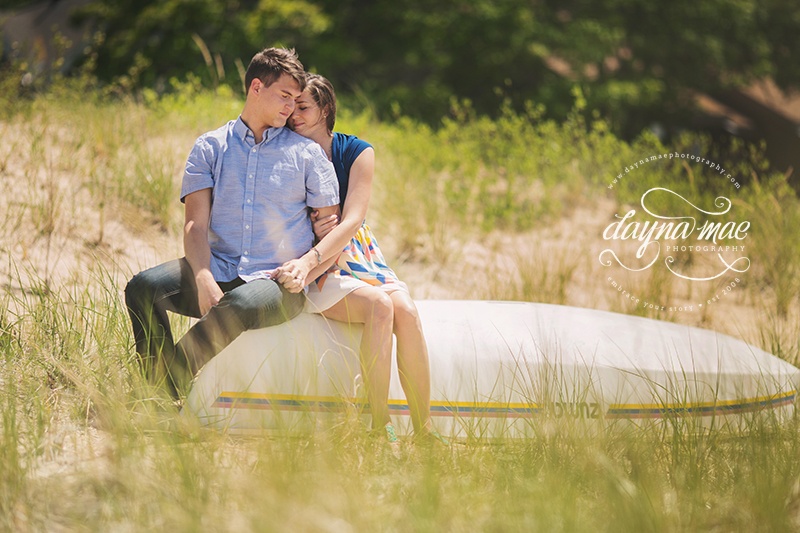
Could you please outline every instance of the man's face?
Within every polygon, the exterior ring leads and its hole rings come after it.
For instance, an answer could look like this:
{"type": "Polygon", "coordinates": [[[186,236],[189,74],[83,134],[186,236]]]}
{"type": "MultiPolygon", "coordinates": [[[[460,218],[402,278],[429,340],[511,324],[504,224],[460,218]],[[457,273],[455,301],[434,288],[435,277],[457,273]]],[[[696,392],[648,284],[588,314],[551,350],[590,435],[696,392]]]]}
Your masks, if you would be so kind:
{"type": "Polygon", "coordinates": [[[295,106],[295,99],[301,95],[301,91],[297,82],[285,73],[275,82],[269,86],[265,86],[257,80],[254,88],[257,108],[259,112],[260,118],[267,127],[281,127],[285,125],[287,120],[294,110],[295,106]]]}

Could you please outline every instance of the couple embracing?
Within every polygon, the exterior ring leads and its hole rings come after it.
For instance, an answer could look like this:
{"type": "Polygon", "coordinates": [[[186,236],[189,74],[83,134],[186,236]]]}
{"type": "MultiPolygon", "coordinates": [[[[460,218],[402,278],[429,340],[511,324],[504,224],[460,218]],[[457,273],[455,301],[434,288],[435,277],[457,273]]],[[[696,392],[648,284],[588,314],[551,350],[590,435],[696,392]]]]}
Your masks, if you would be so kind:
{"type": "Polygon", "coordinates": [[[336,101],[333,86],[323,77],[305,72],[294,51],[270,47],[253,56],[245,75],[246,100],[240,117],[198,138],[187,160],[180,197],[185,206],[184,257],[140,272],[128,284],[124,294],[133,325],[136,348],[150,377],[165,383],[176,397],[201,367],[245,330],[271,326],[290,320],[301,312],[319,313],[332,320],[364,324],[359,356],[374,428],[394,447],[398,441],[389,417],[388,405],[393,333],[397,336],[397,360],[401,383],[408,400],[416,438],[445,441],[430,425],[430,374],[427,349],[417,311],[407,288],[386,264],[365,219],[371,193],[374,165],[374,149],[356,136],[334,132],[336,101]],[[167,311],[199,319],[176,345],[171,333],[167,311]]]}

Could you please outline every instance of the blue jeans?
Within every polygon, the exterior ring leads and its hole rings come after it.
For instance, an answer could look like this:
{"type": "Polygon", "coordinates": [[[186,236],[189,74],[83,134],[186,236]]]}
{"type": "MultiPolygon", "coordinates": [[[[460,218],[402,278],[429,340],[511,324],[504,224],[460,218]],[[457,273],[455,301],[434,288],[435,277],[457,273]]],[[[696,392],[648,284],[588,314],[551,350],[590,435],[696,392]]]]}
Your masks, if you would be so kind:
{"type": "Polygon", "coordinates": [[[132,322],[137,352],[145,366],[145,372],[151,379],[164,377],[170,392],[175,395],[201,367],[235,339],[242,331],[280,324],[298,315],[303,309],[305,297],[303,293],[293,294],[286,291],[283,286],[272,280],[257,280],[247,283],[238,278],[228,282],[217,282],[224,294],[220,301],[206,315],[201,317],[194,274],[187,260],[183,258],[162,264],[139,273],[130,280],[125,290],[126,303],[132,322]],[[201,319],[176,344],[174,343],[167,311],[201,319]],[[166,372],[165,376],[158,376],[162,364],[166,372]]]}

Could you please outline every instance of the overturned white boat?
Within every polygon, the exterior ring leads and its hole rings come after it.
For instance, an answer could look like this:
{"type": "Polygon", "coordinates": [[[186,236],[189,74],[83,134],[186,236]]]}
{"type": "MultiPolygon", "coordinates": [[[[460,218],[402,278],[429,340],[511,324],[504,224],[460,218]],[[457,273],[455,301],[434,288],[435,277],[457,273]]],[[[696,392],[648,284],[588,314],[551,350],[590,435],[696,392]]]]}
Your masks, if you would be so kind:
{"type": "MultiPolygon", "coordinates": [[[[746,427],[765,418],[781,420],[793,412],[800,376],[797,367],[740,340],[715,332],[672,323],[595,310],[545,304],[479,301],[418,301],[418,306],[430,353],[432,385],[432,416],[438,431],[454,437],[529,437],[549,422],[558,421],[594,427],[621,424],[626,426],[679,421],[700,427],[716,427],[733,424],[746,427]]],[[[203,367],[186,400],[184,414],[197,417],[203,424],[237,431],[264,430],[303,432],[343,413],[367,412],[357,353],[362,328],[329,321],[318,315],[304,314],[280,326],[246,332],[203,367]]],[[[390,412],[400,432],[410,432],[409,410],[394,366],[390,391],[390,412]]]]}

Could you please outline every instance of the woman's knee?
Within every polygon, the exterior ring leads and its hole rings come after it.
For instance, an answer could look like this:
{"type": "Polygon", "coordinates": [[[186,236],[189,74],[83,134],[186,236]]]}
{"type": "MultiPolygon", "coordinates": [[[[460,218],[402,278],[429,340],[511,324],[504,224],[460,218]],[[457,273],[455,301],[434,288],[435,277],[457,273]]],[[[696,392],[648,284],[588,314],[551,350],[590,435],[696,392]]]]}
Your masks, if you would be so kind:
{"type": "Polygon", "coordinates": [[[371,294],[368,312],[370,313],[373,321],[392,323],[394,319],[394,306],[389,296],[381,290],[377,290],[371,294]]]}
{"type": "Polygon", "coordinates": [[[348,296],[349,305],[354,306],[358,309],[358,314],[361,315],[362,322],[384,322],[391,323],[393,320],[393,315],[394,311],[392,302],[388,295],[380,289],[372,287],[367,287],[355,291],[348,296]]]}
{"type": "Polygon", "coordinates": [[[381,289],[369,286],[358,289],[350,293],[341,300],[321,313],[325,317],[333,320],[350,323],[375,324],[382,321],[389,324],[393,323],[393,305],[381,289]]]}
{"type": "Polygon", "coordinates": [[[419,314],[413,300],[409,297],[401,296],[396,296],[391,299],[393,305],[394,315],[394,320],[395,328],[420,328],[420,323],[419,314]]]}

